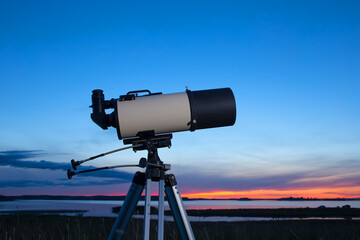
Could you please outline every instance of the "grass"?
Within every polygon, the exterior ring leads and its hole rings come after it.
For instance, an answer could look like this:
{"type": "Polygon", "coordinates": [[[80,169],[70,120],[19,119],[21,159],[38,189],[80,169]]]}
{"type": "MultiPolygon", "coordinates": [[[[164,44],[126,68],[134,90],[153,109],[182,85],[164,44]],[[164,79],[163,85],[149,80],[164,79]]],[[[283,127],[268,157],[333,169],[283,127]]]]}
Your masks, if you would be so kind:
{"type": "MultiPolygon", "coordinates": [[[[360,221],[344,220],[307,220],[305,221],[271,221],[257,222],[253,221],[243,222],[197,222],[191,223],[196,239],[238,239],[242,240],[289,239],[327,239],[331,240],[354,239],[360,239],[360,221]]],[[[55,239],[106,239],[110,232],[115,219],[102,217],[76,217],[52,215],[2,215],[0,218],[0,239],[12,240],[21,239],[35,239],[39,240],[44,239],[48,240],[55,239]]],[[[136,219],[132,219],[126,229],[124,239],[142,239],[142,220],[136,219]]],[[[165,222],[165,239],[180,239],[178,231],[174,222],[165,222]]],[[[156,239],[156,221],[151,221],[151,239],[156,239]]]]}

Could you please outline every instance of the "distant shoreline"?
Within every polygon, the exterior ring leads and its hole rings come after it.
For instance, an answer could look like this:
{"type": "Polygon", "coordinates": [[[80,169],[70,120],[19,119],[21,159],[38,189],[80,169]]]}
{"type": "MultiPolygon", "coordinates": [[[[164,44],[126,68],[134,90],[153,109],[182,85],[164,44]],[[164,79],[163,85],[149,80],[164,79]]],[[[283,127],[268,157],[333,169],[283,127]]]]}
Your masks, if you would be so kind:
{"type": "MultiPolygon", "coordinates": [[[[127,195],[115,196],[100,195],[88,196],[79,196],[57,195],[32,195],[10,196],[6,196],[0,195],[0,201],[28,200],[106,200],[110,200],[108,201],[115,200],[124,200],[127,195]]],[[[214,200],[221,200],[244,201],[257,201],[261,200],[284,201],[356,201],[360,200],[360,198],[301,198],[303,197],[297,198],[292,197],[284,198],[265,199],[247,198],[230,198],[226,199],[212,198],[211,199],[205,198],[191,198],[183,197],[183,201],[192,201],[201,200],[205,201],[209,200],[213,201],[214,200]]],[[[158,200],[158,196],[152,196],[151,199],[154,200],[158,200]]],[[[141,196],[141,200],[144,200],[145,196],[141,196]]]]}

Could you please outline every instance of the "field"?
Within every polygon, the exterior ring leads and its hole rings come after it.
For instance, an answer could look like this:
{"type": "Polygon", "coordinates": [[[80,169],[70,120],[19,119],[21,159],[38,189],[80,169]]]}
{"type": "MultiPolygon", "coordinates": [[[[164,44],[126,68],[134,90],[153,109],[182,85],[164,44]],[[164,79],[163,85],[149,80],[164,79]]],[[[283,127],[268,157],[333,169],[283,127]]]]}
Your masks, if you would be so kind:
{"type": "MultiPolygon", "coordinates": [[[[357,210],[351,209],[335,213],[337,216],[340,212],[350,212],[344,220],[321,220],[257,221],[229,222],[191,222],[196,239],[286,239],[360,239],[360,221],[356,220],[350,220],[351,217],[358,216],[357,210]]],[[[115,218],[70,216],[27,214],[22,213],[14,215],[4,215],[0,216],[0,239],[6,239],[106,239],[114,222],[115,218]]],[[[142,239],[142,220],[134,219],[133,218],[126,229],[124,239],[142,239]]],[[[329,217],[335,214],[325,214],[326,210],[319,210],[314,209],[306,210],[305,208],[302,214],[300,210],[281,209],[276,211],[270,209],[266,216],[277,213],[283,216],[308,215],[310,211],[321,212],[329,217]]],[[[179,239],[179,234],[174,222],[165,222],[165,239],[179,239]]],[[[214,210],[206,210],[202,212],[189,213],[189,215],[229,215],[228,210],[217,210],[214,214],[214,210]]],[[[151,226],[151,239],[156,239],[156,221],[152,221],[151,226]]],[[[260,216],[263,211],[253,212],[246,210],[247,215],[260,216]]],[[[237,214],[244,214],[243,210],[238,210],[237,214]]],[[[236,210],[230,210],[230,213],[235,214],[236,210]]]]}

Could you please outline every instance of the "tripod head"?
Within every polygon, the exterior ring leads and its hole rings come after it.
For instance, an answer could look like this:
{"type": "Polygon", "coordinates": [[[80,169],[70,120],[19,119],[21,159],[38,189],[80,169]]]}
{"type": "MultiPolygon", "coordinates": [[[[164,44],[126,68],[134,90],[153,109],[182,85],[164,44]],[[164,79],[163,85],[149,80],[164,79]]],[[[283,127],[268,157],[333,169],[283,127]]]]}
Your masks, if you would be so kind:
{"type": "Polygon", "coordinates": [[[171,144],[172,134],[155,134],[153,130],[149,131],[145,131],[139,132],[137,137],[124,139],[123,142],[126,145],[131,144],[137,147],[133,147],[134,152],[135,151],[144,150],[149,150],[149,143],[151,140],[153,147],[160,148],[166,147],[170,148],[171,144]]]}
{"type": "Polygon", "coordinates": [[[134,151],[143,150],[147,150],[148,154],[146,170],[148,176],[146,176],[154,181],[158,181],[162,176],[164,172],[171,169],[171,164],[164,164],[160,159],[158,155],[158,148],[168,147],[169,149],[171,145],[172,134],[155,134],[154,131],[143,131],[139,132],[137,138],[130,138],[123,140],[124,144],[131,144],[134,146],[139,146],[133,148],[134,151]]]}

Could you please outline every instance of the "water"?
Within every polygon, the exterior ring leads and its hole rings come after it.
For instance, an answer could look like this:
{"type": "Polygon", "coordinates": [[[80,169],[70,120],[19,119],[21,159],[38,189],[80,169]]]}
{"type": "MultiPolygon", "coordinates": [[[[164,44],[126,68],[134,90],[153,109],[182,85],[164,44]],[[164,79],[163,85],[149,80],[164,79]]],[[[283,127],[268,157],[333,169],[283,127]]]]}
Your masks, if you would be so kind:
{"type": "Polygon", "coordinates": [[[269,208],[306,208],[304,207],[316,208],[322,205],[329,207],[340,207],[345,205],[349,205],[354,208],[360,208],[360,200],[348,201],[288,201],[266,200],[255,200],[247,201],[225,200],[199,200],[195,201],[184,201],[184,206],[185,204],[186,209],[235,209],[244,208],[248,209],[269,208]]]}
{"type": "MultiPolygon", "coordinates": [[[[41,211],[52,210],[84,210],[83,216],[111,217],[115,217],[118,215],[112,212],[112,208],[119,206],[124,202],[122,201],[87,200],[15,200],[17,201],[0,202],[0,212],[6,211],[43,210],[41,211]]],[[[186,209],[228,209],[251,208],[304,208],[306,207],[315,208],[321,205],[328,207],[333,207],[349,205],[353,208],[360,208],[360,200],[352,201],[287,201],[265,200],[240,201],[230,200],[195,200],[193,201],[184,201],[184,205],[186,209]]],[[[191,221],[198,221],[195,219],[205,219],[201,217],[192,217],[191,221]]],[[[152,202],[152,206],[158,206],[156,201],[152,202]]],[[[165,203],[165,210],[169,209],[166,201],[165,203]]],[[[138,205],[144,205],[144,201],[140,201],[138,205]]],[[[249,218],[244,219],[249,221],[249,218]]],[[[219,217],[217,217],[217,218],[219,222],[219,217]]],[[[230,218],[226,217],[224,218],[228,219],[230,218]]]]}

